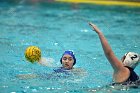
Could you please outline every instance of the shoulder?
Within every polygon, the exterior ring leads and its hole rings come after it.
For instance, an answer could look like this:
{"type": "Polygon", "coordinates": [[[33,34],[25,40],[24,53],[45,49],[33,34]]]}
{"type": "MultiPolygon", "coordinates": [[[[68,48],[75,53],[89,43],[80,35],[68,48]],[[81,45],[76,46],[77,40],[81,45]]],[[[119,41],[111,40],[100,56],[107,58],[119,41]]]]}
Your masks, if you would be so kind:
{"type": "Polygon", "coordinates": [[[115,82],[121,82],[119,83],[124,82],[129,78],[130,74],[130,70],[128,68],[124,67],[119,70],[115,72],[114,70],[113,78],[115,82]]]}

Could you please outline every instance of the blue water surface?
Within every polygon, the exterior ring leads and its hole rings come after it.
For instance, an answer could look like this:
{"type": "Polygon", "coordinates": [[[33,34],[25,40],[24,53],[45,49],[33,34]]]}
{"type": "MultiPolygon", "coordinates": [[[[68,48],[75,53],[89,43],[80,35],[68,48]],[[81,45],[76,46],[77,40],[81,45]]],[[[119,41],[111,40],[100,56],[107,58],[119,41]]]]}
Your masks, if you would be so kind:
{"type": "MultiPolygon", "coordinates": [[[[110,92],[119,93],[124,93],[128,92],[133,93],[138,93],[140,88],[133,89],[127,88],[123,88],[115,89],[111,87],[109,88],[103,86],[109,85],[112,81],[112,76],[113,70],[105,57],[98,37],[96,33],[92,30],[88,24],[89,21],[94,22],[101,30],[105,35],[109,42],[117,57],[120,58],[128,51],[132,51],[140,53],[140,14],[140,8],[127,7],[119,6],[104,6],[85,4],[77,4],[55,3],[51,2],[45,3],[28,3],[22,2],[16,3],[0,2],[0,47],[1,45],[0,52],[0,93],[63,93],[86,93],[93,92],[106,93],[110,92]],[[74,68],[81,68],[85,70],[88,74],[82,76],[74,75],[54,75],[50,78],[47,78],[47,75],[54,72],[53,68],[42,66],[37,63],[33,64],[27,61],[24,57],[24,52],[27,47],[32,45],[40,47],[42,52],[42,56],[52,58],[55,60],[56,67],[60,67],[61,65],[59,61],[62,54],[65,50],[73,50],[75,54],[77,59],[77,63],[74,68]],[[21,79],[16,76],[22,74],[38,74],[44,77],[25,79],[21,79]]],[[[135,70],[138,74],[140,70],[140,66],[138,66],[135,70]]]]}

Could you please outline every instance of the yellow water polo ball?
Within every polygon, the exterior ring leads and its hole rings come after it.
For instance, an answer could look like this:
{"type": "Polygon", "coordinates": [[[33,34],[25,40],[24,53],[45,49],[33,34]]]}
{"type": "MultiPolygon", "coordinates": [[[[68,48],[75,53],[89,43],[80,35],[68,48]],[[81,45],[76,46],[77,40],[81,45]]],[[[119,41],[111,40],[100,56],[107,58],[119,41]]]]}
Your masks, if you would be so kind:
{"type": "Polygon", "coordinates": [[[25,53],[25,57],[27,60],[28,61],[32,63],[33,63],[40,60],[41,56],[41,51],[39,47],[34,46],[30,46],[26,48],[25,53]]]}

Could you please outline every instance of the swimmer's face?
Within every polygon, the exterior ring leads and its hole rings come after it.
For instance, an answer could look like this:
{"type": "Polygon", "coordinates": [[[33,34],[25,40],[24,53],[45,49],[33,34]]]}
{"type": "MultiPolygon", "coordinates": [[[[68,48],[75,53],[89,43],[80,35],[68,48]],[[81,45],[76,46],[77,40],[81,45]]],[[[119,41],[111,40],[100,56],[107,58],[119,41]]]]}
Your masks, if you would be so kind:
{"type": "Polygon", "coordinates": [[[62,64],[64,68],[68,69],[72,69],[73,67],[74,60],[72,56],[68,54],[65,54],[62,58],[62,64]]]}

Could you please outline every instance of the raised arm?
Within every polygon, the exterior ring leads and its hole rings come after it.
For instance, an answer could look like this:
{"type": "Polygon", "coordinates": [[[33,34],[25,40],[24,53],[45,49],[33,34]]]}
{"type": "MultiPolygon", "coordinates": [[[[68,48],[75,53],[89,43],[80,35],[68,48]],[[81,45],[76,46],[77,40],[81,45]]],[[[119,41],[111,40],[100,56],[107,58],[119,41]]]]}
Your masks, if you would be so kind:
{"type": "Polygon", "coordinates": [[[98,35],[100,39],[104,52],[105,55],[112,66],[115,72],[119,71],[122,67],[123,69],[123,65],[121,61],[119,60],[118,59],[114,54],[112,49],[111,48],[107,40],[103,34],[99,29],[97,26],[92,23],[89,23],[89,25],[93,28],[93,32],[94,30],[98,35]]]}

